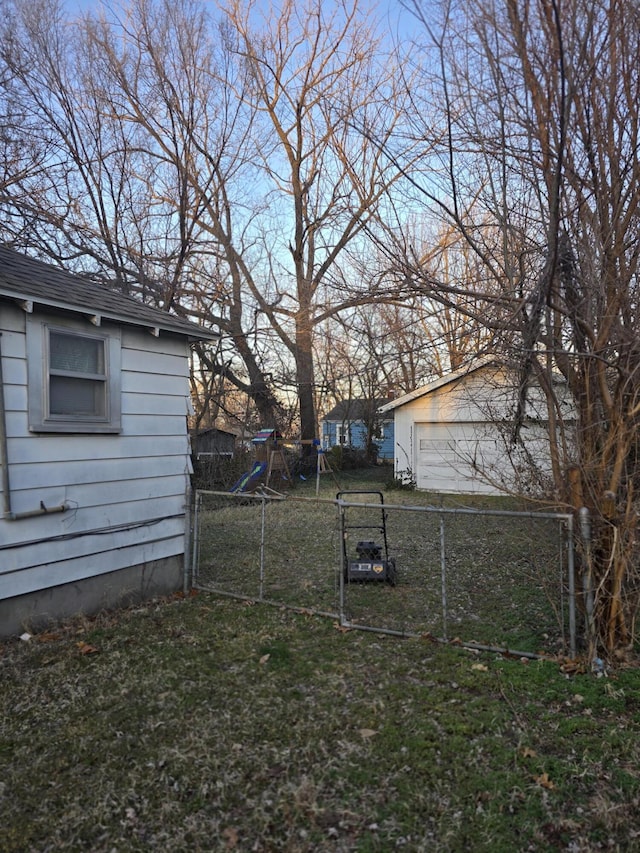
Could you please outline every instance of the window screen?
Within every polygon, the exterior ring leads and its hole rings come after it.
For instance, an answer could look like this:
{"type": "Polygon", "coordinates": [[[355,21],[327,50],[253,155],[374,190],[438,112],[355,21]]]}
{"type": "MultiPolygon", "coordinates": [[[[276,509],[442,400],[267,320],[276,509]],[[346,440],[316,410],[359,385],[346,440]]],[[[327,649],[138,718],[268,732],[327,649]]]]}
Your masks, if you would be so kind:
{"type": "Polygon", "coordinates": [[[104,418],[106,414],[106,401],[105,340],[98,338],[92,338],[50,330],[49,337],[49,415],[53,417],[58,416],[67,416],[83,418],[104,418]]]}
{"type": "Polygon", "coordinates": [[[27,319],[27,347],[29,427],[32,432],[83,433],[121,433],[121,359],[122,351],[121,330],[114,326],[96,329],[84,321],[74,318],[32,316],[27,319]]]}

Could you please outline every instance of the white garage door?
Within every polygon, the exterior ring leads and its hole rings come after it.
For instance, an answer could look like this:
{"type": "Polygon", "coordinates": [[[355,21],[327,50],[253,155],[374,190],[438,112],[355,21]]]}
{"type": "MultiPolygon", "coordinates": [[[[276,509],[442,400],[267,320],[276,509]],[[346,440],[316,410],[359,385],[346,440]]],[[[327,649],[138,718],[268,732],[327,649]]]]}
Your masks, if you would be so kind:
{"type": "Polygon", "coordinates": [[[418,488],[448,493],[467,493],[500,494],[500,490],[484,480],[481,471],[490,473],[493,478],[504,476],[509,470],[503,463],[504,445],[492,424],[453,424],[416,424],[416,480],[418,488]]]}

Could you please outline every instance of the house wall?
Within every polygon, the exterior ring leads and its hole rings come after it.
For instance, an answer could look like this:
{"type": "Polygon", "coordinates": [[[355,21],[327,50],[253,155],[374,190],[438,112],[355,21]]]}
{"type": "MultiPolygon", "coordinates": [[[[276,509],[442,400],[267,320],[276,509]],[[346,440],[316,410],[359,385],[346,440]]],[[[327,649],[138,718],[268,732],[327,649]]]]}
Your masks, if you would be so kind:
{"type": "Polygon", "coordinates": [[[322,422],[322,447],[325,449],[329,449],[341,443],[338,439],[338,423],[334,421],[325,421],[322,422]]]}
{"type": "MultiPolygon", "coordinates": [[[[387,421],[383,423],[383,435],[381,439],[375,439],[378,449],[378,459],[393,459],[394,451],[394,430],[392,421],[387,421]]],[[[366,425],[361,421],[351,424],[352,445],[362,449],[366,449],[367,432],[366,425]]]]}
{"type": "MultiPolygon", "coordinates": [[[[375,441],[379,448],[378,455],[379,459],[394,459],[394,421],[384,421],[384,435],[382,439],[375,441]]],[[[354,421],[349,423],[350,445],[359,449],[365,449],[367,432],[366,427],[363,421],[354,421]]],[[[322,430],[323,438],[323,448],[328,449],[339,444],[337,436],[338,430],[338,422],[324,421],[322,430]]]]}
{"type": "Polygon", "coordinates": [[[83,614],[92,614],[104,610],[140,602],[156,596],[171,593],[182,586],[183,572],[183,559],[182,554],[138,565],[6,599],[0,601],[0,637],[9,637],[27,631],[31,633],[41,630],[65,618],[83,614]]]}
{"type": "MultiPolygon", "coordinates": [[[[52,600],[52,588],[66,589],[99,576],[110,577],[101,594],[102,607],[122,595],[123,589],[145,589],[144,576],[159,566],[157,592],[179,587],[185,543],[185,510],[189,486],[190,460],[186,424],[188,389],[188,345],[184,337],[164,335],[156,338],[146,331],[128,327],[122,328],[121,373],[122,430],[120,434],[36,434],[28,431],[26,315],[12,304],[0,304],[0,322],[10,484],[12,511],[16,514],[65,505],[64,512],[11,520],[0,516],[0,601],[40,593],[52,600]],[[114,572],[128,571],[121,585],[114,572]]],[[[79,598],[71,596],[73,610],[79,598]]]]}
{"type": "MultiPolygon", "coordinates": [[[[394,468],[396,477],[406,480],[413,479],[419,488],[447,493],[476,494],[500,494],[518,487],[511,459],[518,462],[505,440],[499,422],[503,419],[508,424],[513,411],[513,389],[502,373],[492,370],[478,371],[462,379],[442,386],[397,408],[395,412],[395,451],[394,468]]],[[[549,448],[545,425],[529,419],[525,423],[522,432],[527,450],[544,468],[549,457],[549,448]]]]}

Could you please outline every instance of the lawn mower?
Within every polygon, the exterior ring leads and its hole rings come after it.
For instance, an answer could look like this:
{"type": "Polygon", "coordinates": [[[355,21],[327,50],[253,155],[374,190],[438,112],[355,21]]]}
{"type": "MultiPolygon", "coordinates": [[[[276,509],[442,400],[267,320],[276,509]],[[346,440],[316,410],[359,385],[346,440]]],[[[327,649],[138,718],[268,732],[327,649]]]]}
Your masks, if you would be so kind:
{"type": "MultiPolygon", "coordinates": [[[[396,564],[394,558],[389,557],[386,524],[386,516],[383,493],[377,491],[342,491],[337,493],[337,500],[349,503],[380,503],[380,518],[378,522],[366,523],[348,524],[346,520],[347,511],[356,509],[349,506],[343,510],[343,543],[344,577],[345,582],[385,582],[393,586],[396,582],[396,564]],[[376,530],[382,536],[382,545],[371,539],[358,539],[355,548],[355,556],[349,557],[348,550],[349,530],[368,531],[376,530]]],[[[372,513],[377,511],[370,509],[372,513]]]]}

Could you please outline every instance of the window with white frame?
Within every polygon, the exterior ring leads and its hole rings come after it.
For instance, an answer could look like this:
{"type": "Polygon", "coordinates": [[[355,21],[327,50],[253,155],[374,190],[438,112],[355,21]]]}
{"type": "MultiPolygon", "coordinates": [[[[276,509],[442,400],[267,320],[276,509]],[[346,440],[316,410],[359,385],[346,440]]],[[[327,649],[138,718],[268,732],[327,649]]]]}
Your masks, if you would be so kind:
{"type": "Polygon", "coordinates": [[[348,424],[340,423],[336,425],[336,445],[349,445],[349,428],[348,424]]]}
{"type": "Polygon", "coordinates": [[[121,344],[118,332],[95,332],[78,322],[42,321],[30,319],[27,338],[29,373],[29,423],[31,431],[66,432],[120,432],[120,356],[121,344]]]}

